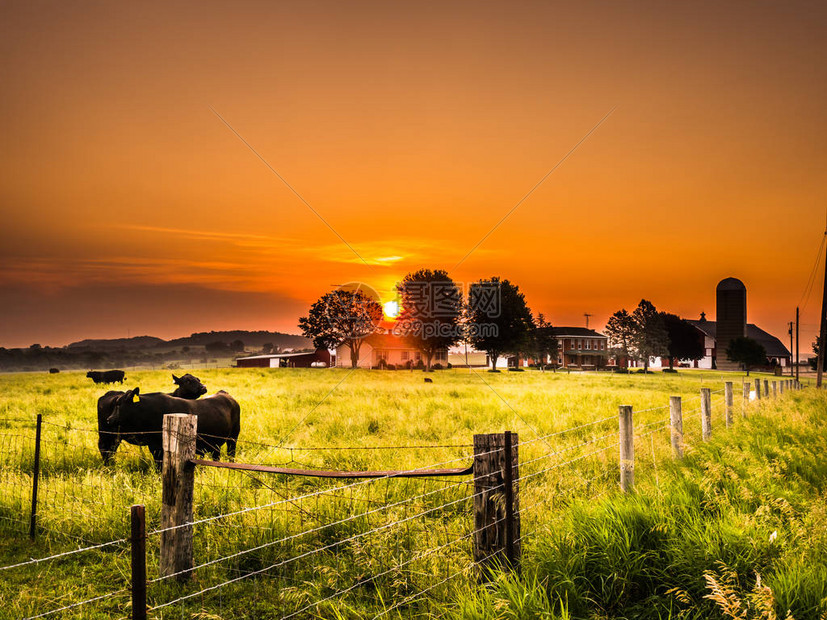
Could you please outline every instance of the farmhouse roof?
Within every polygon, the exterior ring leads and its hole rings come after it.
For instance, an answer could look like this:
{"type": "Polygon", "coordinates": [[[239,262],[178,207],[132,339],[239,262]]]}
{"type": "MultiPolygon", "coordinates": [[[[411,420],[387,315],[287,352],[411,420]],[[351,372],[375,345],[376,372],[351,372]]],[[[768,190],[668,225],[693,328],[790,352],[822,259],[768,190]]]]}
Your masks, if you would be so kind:
{"type": "Polygon", "coordinates": [[[363,341],[375,349],[401,349],[408,350],[413,349],[416,347],[403,337],[397,335],[384,333],[377,333],[367,336],[363,341]]]}
{"type": "Polygon", "coordinates": [[[604,338],[606,337],[602,334],[592,329],[581,327],[554,327],[553,330],[556,337],[581,337],[604,338]]]}
{"type": "MultiPolygon", "coordinates": [[[[784,344],[776,337],[770,334],[754,324],[747,324],[747,337],[757,341],[765,348],[768,357],[789,357],[791,354],[784,344]]],[[[711,338],[717,339],[717,323],[714,321],[702,320],[689,320],[688,322],[711,338]]]]}

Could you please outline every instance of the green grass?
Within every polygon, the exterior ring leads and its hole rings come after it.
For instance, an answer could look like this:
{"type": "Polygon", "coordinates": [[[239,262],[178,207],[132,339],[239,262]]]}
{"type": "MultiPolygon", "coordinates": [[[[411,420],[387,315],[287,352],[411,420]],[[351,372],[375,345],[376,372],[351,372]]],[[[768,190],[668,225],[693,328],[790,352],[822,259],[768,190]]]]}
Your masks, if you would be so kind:
{"type": "MultiPolygon", "coordinates": [[[[348,588],[353,589],[296,617],[370,618],[385,608],[400,606],[385,617],[531,618],[536,617],[686,617],[715,611],[703,573],[728,580],[730,568],[746,589],[756,571],[775,582],[778,606],[814,600],[824,563],[801,555],[807,546],[798,538],[787,553],[776,553],[782,543],[758,544],[765,532],[747,519],[799,519],[801,532],[810,532],[824,471],[804,456],[824,450],[824,430],[808,412],[824,403],[796,392],[775,404],[752,405],[746,421],[741,418],[740,376],[728,375],[736,384],[736,428],[723,433],[721,374],[701,371],[645,375],[438,372],[427,385],[418,371],[254,370],[197,370],[209,390],[226,389],[243,407],[238,461],[327,469],[407,469],[441,463],[453,468],[470,463],[472,434],[515,430],[523,442],[609,416],[609,421],[520,446],[524,543],[524,579],[502,579],[495,588],[475,589],[470,564],[471,501],[465,480],[381,480],[337,490],[343,483],[203,468],[196,471],[196,518],[283,502],[195,527],[195,563],[214,560],[304,531],[308,534],[200,569],[193,584],[151,584],[149,601],[154,606],[324,547],[330,548],[151,614],[156,618],[276,618],[348,588]],[[617,497],[616,439],[595,440],[616,430],[617,406],[632,403],[642,435],[636,440],[638,493],[630,498],[617,497]],[[680,466],[671,465],[668,430],[658,430],[670,395],[683,395],[688,456],[680,466]],[[697,396],[701,386],[712,387],[716,440],[702,446],[697,396]],[[573,459],[577,462],[553,470],[549,466],[573,459]],[[289,502],[283,500],[313,493],[315,497],[289,502]]],[[[0,565],[127,536],[129,505],[146,504],[149,530],[158,526],[161,485],[145,450],[122,444],[114,464],[104,468],[96,449],[95,402],[104,391],[79,373],[0,375],[0,565]],[[44,414],[40,534],[35,544],[26,538],[35,414],[44,414]]],[[[0,617],[21,617],[126,587],[129,574],[128,545],[122,544],[0,574],[0,617]]],[[[87,618],[129,617],[128,595],[74,609],[61,617],[87,618]]],[[[140,385],[143,392],[172,390],[168,371],[131,372],[129,386],[140,385]]],[[[148,540],[150,578],[157,576],[157,535],[148,540]]]]}

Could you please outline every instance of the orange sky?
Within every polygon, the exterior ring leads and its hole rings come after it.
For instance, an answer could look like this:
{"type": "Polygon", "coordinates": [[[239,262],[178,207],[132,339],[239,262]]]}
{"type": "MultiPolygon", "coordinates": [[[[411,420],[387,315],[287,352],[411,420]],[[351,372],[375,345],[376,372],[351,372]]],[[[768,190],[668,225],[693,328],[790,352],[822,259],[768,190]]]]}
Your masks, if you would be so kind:
{"type": "MultiPolygon", "coordinates": [[[[585,311],[599,328],[613,311],[647,297],[660,308],[694,319],[703,310],[714,317],[714,285],[726,275],[742,278],[748,288],[748,319],[783,338],[804,289],[825,224],[827,6],[818,2],[642,3],[454,2],[450,3],[324,2],[296,3],[30,3],[4,3],[0,11],[0,211],[0,346],[58,345],[82,338],[151,334],[166,338],[209,329],[274,329],[296,333],[297,317],[332,285],[359,279],[389,295],[394,282],[418,266],[444,268],[461,283],[498,274],[520,285],[533,309],[559,325],[582,325],[585,311]],[[616,111],[457,269],[454,265],[612,108],[616,111]],[[369,264],[365,266],[211,111],[212,105],[369,264]]],[[[821,276],[802,316],[802,351],[807,351],[817,329],[821,276]]]]}

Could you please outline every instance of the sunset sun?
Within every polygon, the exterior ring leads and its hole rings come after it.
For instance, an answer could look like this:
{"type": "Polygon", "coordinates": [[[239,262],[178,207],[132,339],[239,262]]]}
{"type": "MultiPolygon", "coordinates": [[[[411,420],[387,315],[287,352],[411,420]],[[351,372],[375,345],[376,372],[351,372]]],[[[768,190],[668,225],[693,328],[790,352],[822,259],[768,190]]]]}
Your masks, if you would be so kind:
{"type": "Polygon", "coordinates": [[[391,319],[396,319],[399,313],[399,306],[397,301],[389,301],[384,303],[383,308],[384,314],[386,318],[391,319]]]}

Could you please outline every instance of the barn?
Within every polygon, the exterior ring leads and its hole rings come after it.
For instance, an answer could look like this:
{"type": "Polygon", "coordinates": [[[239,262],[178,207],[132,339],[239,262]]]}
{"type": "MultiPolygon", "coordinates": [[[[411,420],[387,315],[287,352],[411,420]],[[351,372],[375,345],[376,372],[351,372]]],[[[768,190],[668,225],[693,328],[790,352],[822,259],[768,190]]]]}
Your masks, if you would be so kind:
{"type": "Polygon", "coordinates": [[[333,357],[327,349],[318,349],[313,352],[306,351],[302,352],[261,355],[240,358],[236,359],[237,368],[298,368],[321,367],[329,367],[333,365],[333,357]]]}

